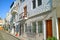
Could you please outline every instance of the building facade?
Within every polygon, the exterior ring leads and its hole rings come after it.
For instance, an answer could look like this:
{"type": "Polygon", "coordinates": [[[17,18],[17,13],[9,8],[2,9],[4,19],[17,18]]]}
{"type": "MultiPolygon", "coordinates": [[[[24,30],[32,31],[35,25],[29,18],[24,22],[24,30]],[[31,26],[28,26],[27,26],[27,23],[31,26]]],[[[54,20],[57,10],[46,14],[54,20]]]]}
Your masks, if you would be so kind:
{"type": "MultiPolygon", "coordinates": [[[[35,39],[33,40],[37,39],[35,40],[43,40],[44,39],[45,40],[49,37],[55,37],[59,40],[59,34],[58,30],[59,32],[58,27],[58,21],[59,17],[56,17],[60,14],[57,15],[57,10],[59,10],[55,8],[57,8],[57,2],[59,5],[59,1],[58,3],[59,0],[57,1],[53,0],[28,0],[30,1],[26,0],[20,0],[20,5],[19,3],[20,6],[18,11],[19,11],[20,20],[19,18],[20,23],[20,27],[21,31],[20,33],[21,35],[25,34],[26,37],[27,35],[27,38],[31,38],[31,40],[35,39]],[[33,37],[30,36],[33,34],[33,37]],[[26,18],[28,19],[25,19],[26,18]],[[30,37],[28,37],[28,36],[29,36],[30,37]]],[[[59,6],[59,8],[60,8],[60,7],[59,6]]]]}
{"type": "MultiPolygon", "coordinates": [[[[20,38],[26,40],[45,40],[50,37],[56,37],[57,39],[58,40],[59,40],[60,36],[59,37],[60,33],[60,30],[59,32],[60,26],[59,28],[60,24],[59,26],[60,22],[60,15],[59,17],[60,13],[59,15],[60,11],[59,13],[60,7],[60,3],[59,5],[60,1],[60,0],[28,0],[30,1],[26,0],[16,0],[16,2],[14,2],[14,4],[11,9],[10,12],[12,16],[11,19],[10,23],[11,21],[11,26],[13,23],[12,30],[12,31],[16,30],[14,31],[18,33],[20,38]],[[16,27],[13,27],[14,26],[16,27]],[[14,28],[15,28],[15,29],[14,30],[14,28]]],[[[13,32],[13,34],[14,34],[14,33],[13,32]]],[[[16,34],[16,33],[15,32],[15,34],[16,34]]]]}

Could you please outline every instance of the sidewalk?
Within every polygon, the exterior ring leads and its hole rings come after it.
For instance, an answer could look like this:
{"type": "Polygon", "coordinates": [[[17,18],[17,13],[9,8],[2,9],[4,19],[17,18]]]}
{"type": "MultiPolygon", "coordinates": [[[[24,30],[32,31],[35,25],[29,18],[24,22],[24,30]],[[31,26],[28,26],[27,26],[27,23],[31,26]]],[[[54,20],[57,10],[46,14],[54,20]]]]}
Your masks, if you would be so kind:
{"type": "Polygon", "coordinates": [[[18,39],[19,40],[20,40],[20,38],[13,35],[8,32],[9,31],[4,30],[3,31],[12,36],[18,39]]]}

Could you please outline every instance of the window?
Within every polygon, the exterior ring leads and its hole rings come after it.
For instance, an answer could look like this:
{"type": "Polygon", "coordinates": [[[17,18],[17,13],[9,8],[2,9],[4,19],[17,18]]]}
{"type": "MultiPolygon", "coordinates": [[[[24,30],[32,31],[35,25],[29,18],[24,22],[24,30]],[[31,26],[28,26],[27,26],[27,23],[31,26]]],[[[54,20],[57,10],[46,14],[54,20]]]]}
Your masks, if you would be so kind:
{"type": "Polygon", "coordinates": [[[27,32],[27,22],[25,25],[25,32],[27,32]]]}
{"type": "Polygon", "coordinates": [[[42,3],[42,0],[38,0],[38,5],[39,7],[42,3]]]}
{"type": "Polygon", "coordinates": [[[33,29],[32,27],[33,33],[36,33],[36,22],[33,22],[32,25],[33,29]]]}
{"type": "Polygon", "coordinates": [[[21,33],[24,33],[24,25],[22,23],[21,28],[21,33]]]}
{"type": "Polygon", "coordinates": [[[33,9],[36,8],[36,0],[34,0],[32,1],[33,5],[33,9]]]}
{"type": "Polygon", "coordinates": [[[22,0],[23,3],[25,0],[22,0]]]}
{"type": "Polygon", "coordinates": [[[29,24],[28,28],[28,32],[31,33],[31,26],[29,24]]]}
{"type": "Polygon", "coordinates": [[[23,0],[19,0],[21,1],[23,0]]]}
{"type": "Polygon", "coordinates": [[[37,4],[39,7],[42,3],[42,0],[37,0],[37,3],[36,0],[34,0],[32,1],[33,7],[33,9],[36,8],[37,4]]]}
{"type": "Polygon", "coordinates": [[[42,33],[43,31],[43,26],[42,21],[38,21],[38,33],[42,33]]]}
{"type": "Polygon", "coordinates": [[[26,0],[21,0],[19,1],[24,2],[26,0]]]}
{"type": "Polygon", "coordinates": [[[14,4],[14,3],[13,1],[10,7],[11,9],[12,7],[14,4]]]}

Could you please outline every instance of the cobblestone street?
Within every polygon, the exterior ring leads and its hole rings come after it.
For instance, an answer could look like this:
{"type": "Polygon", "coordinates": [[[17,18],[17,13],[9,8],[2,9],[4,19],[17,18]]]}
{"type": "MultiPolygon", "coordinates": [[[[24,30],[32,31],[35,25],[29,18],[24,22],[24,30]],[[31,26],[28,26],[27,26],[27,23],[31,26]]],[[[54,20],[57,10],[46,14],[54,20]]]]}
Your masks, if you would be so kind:
{"type": "Polygon", "coordinates": [[[10,35],[4,31],[0,31],[0,40],[19,40],[19,39],[14,37],[10,35]]]}

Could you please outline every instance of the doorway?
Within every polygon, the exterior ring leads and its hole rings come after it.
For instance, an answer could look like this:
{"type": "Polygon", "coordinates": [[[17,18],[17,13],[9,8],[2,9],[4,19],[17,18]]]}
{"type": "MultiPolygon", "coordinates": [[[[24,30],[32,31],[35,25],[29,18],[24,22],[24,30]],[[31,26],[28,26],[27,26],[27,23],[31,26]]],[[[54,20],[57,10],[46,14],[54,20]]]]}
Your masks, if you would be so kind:
{"type": "Polygon", "coordinates": [[[52,20],[46,20],[46,38],[51,37],[52,37],[52,20]]]}
{"type": "Polygon", "coordinates": [[[60,18],[58,18],[58,24],[59,36],[59,40],[60,38],[60,18]]]}
{"type": "Polygon", "coordinates": [[[24,25],[22,24],[20,24],[20,34],[21,36],[24,32],[24,25]]]}

